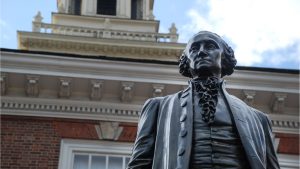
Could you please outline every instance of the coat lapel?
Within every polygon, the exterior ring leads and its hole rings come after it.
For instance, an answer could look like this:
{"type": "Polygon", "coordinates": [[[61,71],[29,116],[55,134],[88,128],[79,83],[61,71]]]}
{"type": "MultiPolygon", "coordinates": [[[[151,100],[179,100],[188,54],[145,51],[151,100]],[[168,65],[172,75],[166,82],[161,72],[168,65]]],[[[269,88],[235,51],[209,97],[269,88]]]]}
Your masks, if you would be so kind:
{"type": "Polygon", "coordinates": [[[240,137],[243,146],[247,157],[251,166],[251,168],[256,169],[265,169],[262,166],[257,153],[254,146],[253,139],[251,136],[250,131],[250,127],[248,123],[246,115],[248,111],[245,106],[241,106],[229,95],[225,89],[225,86],[223,81],[222,86],[222,91],[224,95],[226,103],[228,106],[229,110],[232,114],[236,128],[240,137]]]}

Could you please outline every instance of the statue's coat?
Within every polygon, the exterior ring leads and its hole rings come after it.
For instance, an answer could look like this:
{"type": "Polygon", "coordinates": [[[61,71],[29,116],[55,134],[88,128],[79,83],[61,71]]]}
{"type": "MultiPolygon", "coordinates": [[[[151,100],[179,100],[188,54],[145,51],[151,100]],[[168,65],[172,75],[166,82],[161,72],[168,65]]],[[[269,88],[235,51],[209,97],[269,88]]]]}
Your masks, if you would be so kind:
{"type": "MultiPolygon", "coordinates": [[[[142,110],[138,127],[137,137],[135,142],[131,159],[128,165],[128,169],[188,169],[192,143],[193,119],[192,91],[191,85],[185,90],[175,94],[163,97],[149,99],[145,104],[142,110]]],[[[243,102],[237,98],[228,94],[223,83],[221,92],[225,95],[225,101],[228,105],[229,111],[232,113],[235,127],[236,127],[242,143],[249,163],[252,169],[280,169],[274,147],[273,138],[270,121],[267,115],[255,109],[248,106],[243,102]]]]}

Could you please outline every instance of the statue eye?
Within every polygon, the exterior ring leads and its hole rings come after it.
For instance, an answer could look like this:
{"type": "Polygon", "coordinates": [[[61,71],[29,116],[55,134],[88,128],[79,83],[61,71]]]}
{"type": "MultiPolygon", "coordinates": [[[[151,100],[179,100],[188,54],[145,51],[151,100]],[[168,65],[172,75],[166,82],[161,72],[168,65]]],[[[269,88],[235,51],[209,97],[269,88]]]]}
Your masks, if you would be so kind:
{"type": "Polygon", "coordinates": [[[196,46],[192,46],[190,50],[191,51],[197,51],[198,49],[198,47],[196,46]]]}
{"type": "Polygon", "coordinates": [[[208,44],[207,47],[208,50],[213,50],[217,48],[214,44],[208,44]]]}

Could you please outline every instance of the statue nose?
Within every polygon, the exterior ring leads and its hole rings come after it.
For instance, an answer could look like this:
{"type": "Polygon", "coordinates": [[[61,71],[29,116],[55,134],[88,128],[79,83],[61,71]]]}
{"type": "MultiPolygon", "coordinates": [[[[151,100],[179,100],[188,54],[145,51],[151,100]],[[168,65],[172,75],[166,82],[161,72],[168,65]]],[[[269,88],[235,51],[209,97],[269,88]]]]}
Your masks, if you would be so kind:
{"type": "Polygon", "coordinates": [[[207,56],[207,53],[202,45],[201,45],[198,52],[198,56],[207,56]]]}

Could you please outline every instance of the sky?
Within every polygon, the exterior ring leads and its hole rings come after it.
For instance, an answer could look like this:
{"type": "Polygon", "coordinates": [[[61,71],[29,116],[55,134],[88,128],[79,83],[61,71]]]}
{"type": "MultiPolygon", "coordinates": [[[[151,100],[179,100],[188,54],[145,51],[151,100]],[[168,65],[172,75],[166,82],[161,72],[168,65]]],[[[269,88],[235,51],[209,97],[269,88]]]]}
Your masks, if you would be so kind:
{"type": "MultiPolygon", "coordinates": [[[[300,69],[300,0],[191,0],[187,1],[181,0],[154,0],[154,11],[155,19],[160,21],[160,32],[167,33],[172,23],[175,23],[179,34],[179,42],[186,43],[192,35],[202,30],[206,30],[214,32],[222,36],[234,50],[239,66],[265,67],[269,68],[292,69],[300,69]]],[[[1,0],[0,5],[1,9],[0,18],[0,47],[15,49],[17,48],[17,30],[24,31],[31,31],[31,21],[38,11],[41,11],[43,18],[43,22],[51,23],[51,12],[56,12],[56,0],[1,0]]]]}

